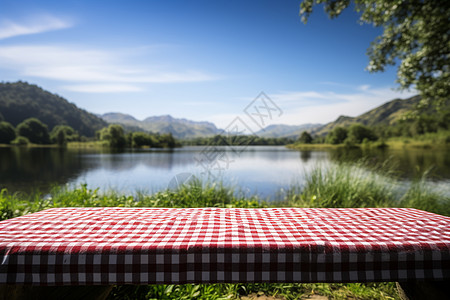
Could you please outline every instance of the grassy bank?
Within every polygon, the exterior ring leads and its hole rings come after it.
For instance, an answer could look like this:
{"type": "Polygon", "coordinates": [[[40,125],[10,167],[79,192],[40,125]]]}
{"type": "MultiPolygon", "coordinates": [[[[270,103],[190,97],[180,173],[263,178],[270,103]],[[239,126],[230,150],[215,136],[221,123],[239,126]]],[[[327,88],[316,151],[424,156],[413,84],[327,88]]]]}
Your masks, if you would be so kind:
{"type": "MultiPolygon", "coordinates": [[[[109,146],[103,141],[91,141],[83,142],[75,141],[73,142],[68,142],[65,148],[75,148],[73,149],[82,148],[86,148],[101,149],[109,146]]],[[[34,148],[61,148],[61,146],[56,144],[37,144],[29,143],[25,145],[18,145],[4,144],[0,144],[0,148],[13,148],[17,147],[34,148]]]]}
{"type": "Polygon", "coordinates": [[[387,147],[394,149],[412,148],[433,149],[443,149],[450,148],[450,131],[438,131],[440,132],[428,133],[411,137],[391,137],[385,140],[371,141],[365,143],[348,145],[344,144],[315,143],[311,144],[297,143],[286,145],[287,148],[292,149],[299,150],[322,149],[333,149],[351,146],[352,147],[381,148],[387,147]]]}
{"type": "MultiPolygon", "coordinates": [[[[274,203],[261,202],[256,196],[248,198],[240,195],[232,189],[219,184],[195,182],[176,191],[165,191],[152,194],[135,193],[134,195],[124,195],[114,191],[102,192],[97,189],[91,189],[84,185],[74,188],[56,187],[46,196],[38,194],[28,195],[18,193],[12,194],[5,190],[0,193],[0,218],[5,219],[53,207],[89,207],[93,206],[150,207],[238,207],[255,208],[273,206],[318,207],[414,207],[450,216],[450,198],[427,184],[426,178],[421,178],[408,185],[399,180],[387,164],[370,168],[363,162],[355,164],[343,164],[319,166],[308,174],[304,186],[296,185],[291,188],[283,201],[274,203]]],[[[327,296],[333,299],[398,299],[394,283],[375,283],[373,284],[224,284],[202,285],[168,285],[132,286],[116,286],[109,299],[138,299],[167,298],[188,299],[192,298],[209,299],[234,299],[244,296],[263,294],[282,297],[286,299],[297,299],[315,294],[327,296]]]]}
{"type": "Polygon", "coordinates": [[[389,147],[394,148],[409,148],[407,147],[416,148],[423,148],[427,149],[434,148],[450,148],[450,134],[448,131],[444,131],[445,132],[428,133],[414,137],[415,138],[405,137],[399,137],[391,138],[386,142],[389,147]]]}
{"type": "Polygon", "coordinates": [[[301,150],[328,149],[332,149],[341,148],[345,147],[344,144],[330,144],[326,143],[308,144],[300,143],[296,143],[294,144],[290,144],[286,145],[287,148],[295,150],[301,150]]]}
{"type": "Polygon", "coordinates": [[[108,145],[105,141],[92,141],[82,142],[74,141],[72,142],[68,142],[67,144],[67,148],[72,149],[79,149],[79,148],[83,149],[87,148],[92,149],[102,149],[109,146],[108,145]]]}

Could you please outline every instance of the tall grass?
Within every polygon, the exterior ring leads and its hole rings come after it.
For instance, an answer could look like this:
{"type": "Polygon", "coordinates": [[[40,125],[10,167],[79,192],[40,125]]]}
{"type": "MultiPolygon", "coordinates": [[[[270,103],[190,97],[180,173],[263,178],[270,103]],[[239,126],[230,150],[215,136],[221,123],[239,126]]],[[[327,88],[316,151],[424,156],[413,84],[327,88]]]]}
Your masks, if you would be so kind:
{"type": "Polygon", "coordinates": [[[96,189],[91,189],[85,184],[80,185],[79,187],[73,188],[66,186],[55,186],[48,194],[44,195],[36,193],[30,195],[18,193],[11,194],[4,188],[0,193],[0,220],[19,216],[49,208],[60,207],[171,207],[175,208],[190,207],[240,207],[247,208],[266,207],[265,203],[258,200],[256,196],[245,198],[235,194],[233,190],[224,186],[223,184],[209,183],[203,183],[197,180],[187,185],[183,185],[176,191],[168,190],[151,194],[146,194],[139,192],[134,195],[125,195],[113,190],[107,191],[103,193],[96,189]]]}
{"type": "Polygon", "coordinates": [[[300,191],[297,186],[292,189],[297,192],[292,194],[289,203],[296,206],[309,207],[383,207],[391,205],[394,191],[392,185],[387,177],[376,172],[370,171],[360,165],[343,164],[333,165],[322,167],[317,167],[307,174],[305,185],[300,191]]]}
{"type": "Polygon", "coordinates": [[[289,192],[285,202],[288,206],[307,207],[410,207],[450,216],[450,196],[429,183],[426,172],[421,178],[416,179],[409,183],[403,181],[396,176],[395,167],[386,163],[374,167],[364,160],[356,163],[340,163],[317,167],[306,175],[304,186],[293,186],[289,192]]]}
{"type": "MultiPolygon", "coordinates": [[[[53,188],[50,193],[44,195],[37,193],[30,195],[18,193],[10,193],[4,188],[0,193],[0,219],[6,219],[54,207],[232,207],[257,208],[271,206],[321,207],[413,207],[450,216],[450,198],[428,184],[426,177],[420,178],[409,184],[405,183],[395,175],[394,168],[388,162],[376,168],[363,161],[354,164],[343,163],[318,166],[308,174],[304,185],[297,185],[292,187],[283,202],[263,202],[255,196],[245,197],[237,193],[233,189],[218,183],[203,183],[197,180],[174,191],[168,190],[151,194],[137,192],[133,195],[126,195],[113,191],[102,192],[97,189],[91,189],[86,184],[73,188],[65,186],[53,188]]],[[[394,283],[384,283],[362,284],[354,283],[352,284],[229,284],[116,286],[108,299],[153,299],[157,298],[174,299],[236,299],[243,296],[257,296],[262,294],[282,297],[286,299],[297,299],[316,294],[327,296],[333,299],[398,299],[394,283]]]]}

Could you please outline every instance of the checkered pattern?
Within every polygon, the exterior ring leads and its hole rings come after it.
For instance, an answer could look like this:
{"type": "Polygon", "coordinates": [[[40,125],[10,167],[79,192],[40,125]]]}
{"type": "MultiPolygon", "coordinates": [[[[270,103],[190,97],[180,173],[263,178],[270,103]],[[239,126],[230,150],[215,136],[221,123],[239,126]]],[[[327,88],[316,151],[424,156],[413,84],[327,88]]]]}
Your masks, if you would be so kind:
{"type": "Polygon", "coordinates": [[[450,279],[450,218],[414,209],[396,208],[327,209],[309,208],[228,209],[222,208],[192,208],[182,209],[160,208],[56,208],[0,222],[0,283],[44,285],[84,285],[241,282],[360,282],[450,279]]]}

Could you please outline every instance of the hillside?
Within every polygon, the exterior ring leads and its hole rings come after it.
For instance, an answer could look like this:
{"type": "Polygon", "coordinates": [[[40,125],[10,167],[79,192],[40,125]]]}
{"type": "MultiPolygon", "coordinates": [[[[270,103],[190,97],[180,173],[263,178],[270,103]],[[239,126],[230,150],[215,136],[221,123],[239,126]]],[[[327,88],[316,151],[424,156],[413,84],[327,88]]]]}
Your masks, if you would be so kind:
{"type": "Polygon", "coordinates": [[[322,124],[313,124],[307,123],[309,124],[295,125],[288,125],[278,124],[270,125],[263,129],[257,132],[256,135],[263,137],[275,138],[280,137],[291,137],[296,138],[304,131],[309,131],[317,128],[322,126],[322,124]]]}
{"type": "Polygon", "coordinates": [[[16,126],[24,120],[31,117],[35,117],[47,125],[50,131],[54,126],[63,124],[68,125],[75,129],[82,135],[89,137],[94,136],[96,131],[108,125],[105,121],[67,101],[68,100],[44,90],[38,86],[19,81],[15,83],[0,83],[0,115],[6,121],[16,126]]]}
{"type": "Polygon", "coordinates": [[[355,123],[359,123],[368,126],[387,125],[391,125],[398,121],[405,113],[412,110],[420,101],[420,96],[416,96],[406,99],[395,99],[356,117],[342,116],[338,117],[336,121],[326,124],[311,131],[312,134],[320,136],[324,136],[333,129],[338,126],[347,127],[355,123]]]}
{"type": "Polygon", "coordinates": [[[175,138],[184,139],[212,136],[220,132],[214,124],[209,122],[200,122],[183,119],[175,118],[169,115],[148,117],[142,121],[140,121],[129,115],[120,113],[107,113],[100,116],[109,123],[113,123],[122,124],[128,126],[138,127],[145,131],[161,133],[171,133],[175,138]]]}

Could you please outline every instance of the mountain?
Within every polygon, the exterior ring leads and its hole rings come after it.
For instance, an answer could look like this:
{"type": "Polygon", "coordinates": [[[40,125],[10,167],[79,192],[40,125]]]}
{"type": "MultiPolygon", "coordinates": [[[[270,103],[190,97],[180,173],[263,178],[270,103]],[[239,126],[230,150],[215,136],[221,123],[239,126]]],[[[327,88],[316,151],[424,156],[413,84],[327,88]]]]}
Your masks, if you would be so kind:
{"type": "Polygon", "coordinates": [[[146,131],[162,133],[171,133],[175,138],[186,139],[198,137],[203,137],[212,136],[221,132],[213,123],[207,122],[198,122],[185,119],[175,118],[169,115],[157,116],[148,117],[141,122],[130,115],[119,113],[107,113],[100,116],[108,123],[116,123],[128,126],[138,127],[146,131]]]}
{"type": "Polygon", "coordinates": [[[108,125],[105,121],[67,101],[67,100],[57,95],[44,90],[38,86],[19,81],[15,83],[0,83],[0,115],[6,121],[16,126],[24,120],[31,117],[35,117],[47,125],[50,131],[55,125],[68,125],[75,129],[82,135],[89,137],[94,136],[96,131],[108,125]]]}
{"type": "Polygon", "coordinates": [[[320,136],[324,136],[333,129],[338,126],[347,127],[355,123],[359,123],[368,126],[387,125],[391,125],[395,123],[407,112],[413,110],[416,105],[420,102],[420,96],[415,96],[405,99],[395,99],[388,102],[361,115],[356,117],[342,116],[338,117],[336,121],[326,124],[321,127],[311,130],[311,134],[320,136]]]}
{"type": "Polygon", "coordinates": [[[295,125],[288,125],[278,124],[270,125],[263,129],[255,133],[261,137],[268,137],[272,138],[281,137],[292,137],[296,138],[304,131],[309,131],[322,126],[322,124],[313,124],[307,123],[309,124],[295,125]]]}
{"type": "Polygon", "coordinates": [[[121,113],[105,113],[107,114],[100,115],[98,116],[106,120],[112,120],[117,123],[122,123],[132,125],[137,124],[139,121],[133,117],[133,116],[121,113]]]}

